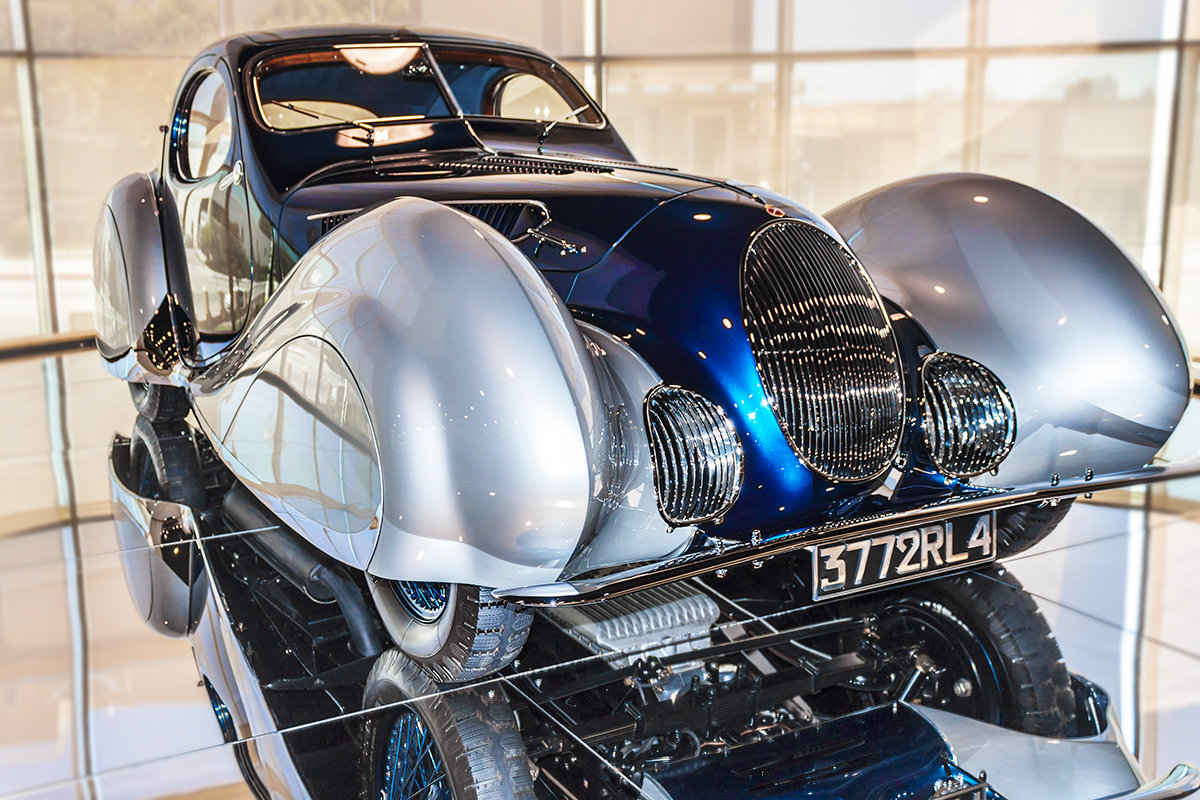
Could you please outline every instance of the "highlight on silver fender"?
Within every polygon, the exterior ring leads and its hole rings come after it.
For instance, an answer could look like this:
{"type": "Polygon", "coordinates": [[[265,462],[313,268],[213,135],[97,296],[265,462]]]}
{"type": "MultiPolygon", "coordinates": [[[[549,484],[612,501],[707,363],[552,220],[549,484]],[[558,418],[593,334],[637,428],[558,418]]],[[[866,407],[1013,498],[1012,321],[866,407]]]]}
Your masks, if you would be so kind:
{"type": "Polygon", "coordinates": [[[1016,437],[1017,423],[1015,406],[1008,391],[996,375],[985,366],[965,357],[948,353],[933,353],[924,359],[921,369],[924,406],[923,411],[925,440],[935,465],[946,474],[959,478],[976,476],[998,467],[1011,450],[1016,437]]]}
{"type": "Polygon", "coordinates": [[[675,525],[691,524],[715,518],[725,513],[737,499],[743,480],[743,448],[734,426],[720,407],[697,393],[686,389],[661,385],[647,393],[645,407],[654,471],[654,479],[661,513],[668,522],[675,525]]]}

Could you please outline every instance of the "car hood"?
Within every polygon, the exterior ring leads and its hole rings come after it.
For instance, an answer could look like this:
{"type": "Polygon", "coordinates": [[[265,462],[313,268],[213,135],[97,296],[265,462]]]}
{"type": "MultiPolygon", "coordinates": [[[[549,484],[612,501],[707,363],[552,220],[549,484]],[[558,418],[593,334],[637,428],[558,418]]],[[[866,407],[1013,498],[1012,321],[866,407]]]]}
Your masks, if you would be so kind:
{"type": "Polygon", "coordinates": [[[545,206],[551,220],[539,229],[553,239],[547,244],[516,230],[511,237],[541,271],[576,272],[597,264],[630,229],[657,207],[683,194],[710,187],[716,182],[671,171],[621,163],[518,156],[487,156],[448,163],[448,169],[435,177],[418,177],[411,173],[387,174],[368,170],[354,180],[301,187],[287,195],[278,220],[281,260],[284,272],[321,237],[359,211],[399,197],[413,196],[465,206],[473,201],[532,201],[545,206]]]}

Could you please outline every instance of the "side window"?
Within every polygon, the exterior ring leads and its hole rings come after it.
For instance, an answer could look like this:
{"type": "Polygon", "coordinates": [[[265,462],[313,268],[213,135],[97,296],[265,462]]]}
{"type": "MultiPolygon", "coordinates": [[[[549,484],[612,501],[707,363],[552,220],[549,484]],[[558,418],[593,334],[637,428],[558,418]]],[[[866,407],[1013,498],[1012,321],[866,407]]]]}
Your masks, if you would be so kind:
{"type": "Polygon", "coordinates": [[[526,73],[512,75],[504,79],[496,92],[496,115],[504,118],[549,121],[561,118],[565,122],[579,122],[577,118],[570,114],[572,107],[554,87],[540,77],[526,73]]]}
{"type": "Polygon", "coordinates": [[[210,176],[224,164],[231,148],[232,140],[231,112],[228,92],[221,77],[216,72],[209,72],[197,83],[184,111],[186,121],[179,144],[180,170],[184,178],[194,180],[210,176]]]}

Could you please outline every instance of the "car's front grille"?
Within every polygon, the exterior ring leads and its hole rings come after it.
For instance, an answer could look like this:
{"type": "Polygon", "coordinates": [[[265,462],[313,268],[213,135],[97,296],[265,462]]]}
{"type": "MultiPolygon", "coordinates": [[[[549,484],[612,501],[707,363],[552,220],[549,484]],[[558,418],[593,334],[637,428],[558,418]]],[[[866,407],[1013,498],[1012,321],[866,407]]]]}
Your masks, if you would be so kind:
{"type": "Polygon", "coordinates": [[[834,480],[864,480],[882,475],[897,452],[903,421],[904,397],[900,363],[892,331],[878,297],[861,265],[845,247],[816,226],[796,220],[781,220],[764,226],[751,239],[742,267],[742,305],[744,321],[764,389],[781,426],[796,453],[817,473],[834,480]]]}

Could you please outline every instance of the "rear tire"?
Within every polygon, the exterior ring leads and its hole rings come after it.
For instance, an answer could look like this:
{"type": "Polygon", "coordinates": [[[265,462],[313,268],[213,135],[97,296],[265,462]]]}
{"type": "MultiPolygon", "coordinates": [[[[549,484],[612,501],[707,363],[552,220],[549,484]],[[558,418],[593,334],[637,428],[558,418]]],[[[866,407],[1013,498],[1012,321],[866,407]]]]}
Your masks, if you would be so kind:
{"type": "Polygon", "coordinates": [[[1075,704],[1070,677],[1052,632],[1035,603],[1016,578],[1001,568],[993,567],[905,588],[883,601],[876,611],[881,645],[886,649],[898,648],[909,642],[920,642],[919,650],[932,658],[942,673],[926,677],[908,699],[918,699],[920,704],[959,713],[1019,731],[1049,737],[1062,737],[1074,734],[1075,704]]]}
{"type": "Polygon", "coordinates": [[[1063,499],[1055,505],[1032,503],[1000,510],[997,514],[997,537],[998,557],[1003,558],[1023,552],[1037,544],[1052,532],[1066,516],[1072,505],[1074,499],[1063,499]]]}
{"type": "Polygon", "coordinates": [[[368,676],[364,692],[364,709],[391,707],[365,716],[362,744],[362,800],[380,800],[393,797],[452,798],[456,800],[534,800],[533,777],[515,716],[500,685],[447,689],[432,682],[420,666],[397,650],[388,650],[379,657],[368,676]]]}
{"type": "Polygon", "coordinates": [[[138,486],[138,493],[144,497],[166,500],[188,506],[198,514],[205,509],[206,491],[199,454],[191,429],[186,423],[176,420],[155,423],[144,417],[139,417],[134,426],[130,444],[130,462],[132,475],[138,486]]]}
{"type": "Polygon", "coordinates": [[[422,668],[432,679],[441,683],[461,683],[485,677],[505,667],[519,654],[528,636],[533,617],[530,610],[496,599],[487,588],[472,585],[378,580],[372,581],[371,592],[386,628],[397,647],[422,668]]]}
{"type": "Polygon", "coordinates": [[[159,384],[137,383],[130,383],[129,388],[132,399],[139,416],[154,422],[181,420],[185,418],[190,410],[190,402],[186,391],[178,387],[159,384]]]}

